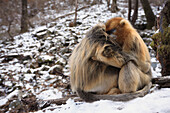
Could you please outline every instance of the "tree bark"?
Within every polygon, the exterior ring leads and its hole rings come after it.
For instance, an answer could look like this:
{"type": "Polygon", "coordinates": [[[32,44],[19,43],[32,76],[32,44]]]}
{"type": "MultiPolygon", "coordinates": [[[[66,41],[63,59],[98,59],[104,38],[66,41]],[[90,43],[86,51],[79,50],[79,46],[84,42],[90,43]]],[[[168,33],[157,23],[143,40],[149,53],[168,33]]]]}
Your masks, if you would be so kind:
{"type": "Polygon", "coordinates": [[[27,0],[21,0],[22,4],[22,10],[21,23],[21,33],[27,32],[28,30],[28,20],[27,7],[27,0]]]}
{"type": "Polygon", "coordinates": [[[128,0],[128,20],[131,21],[131,0],[128,0]]]}
{"type": "Polygon", "coordinates": [[[97,4],[97,0],[93,0],[92,5],[93,5],[97,4]]]}
{"type": "Polygon", "coordinates": [[[162,69],[161,72],[162,76],[169,76],[170,74],[170,40],[169,42],[170,36],[170,26],[169,28],[170,22],[170,0],[167,0],[163,9],[161,12],[161,14],[159,20],[159,30],[160,32],[153,35],[152,38],[153,40],[151,44],[152,48],[156,51],[156,57],[159,61],[161,65],[162,69]]]}
{"type": "Polygon", "coordinates": [[[137,19],[138,15],[138,0],[135,0],[135,5],[134,12],[132,18],[132,22],[131,20],[132,25],[134,25],[137,19]]]}
{"type": "Polygon", "coordinates": [[[113,12],[114,13],[118,11],[119,10],[117,6],[117,0],[112,0],[111,9],[110,8],[111,12],[113,12]]]}
{"type": "Polygon", "coordinates": [[[155,20],[155,16],[148,1],[149,0],[140,0],[141,3],[144,10],[147,21],[147,29],[151,29],[154,25],[155,20]]]}
{"type": "Polygon", "coordinates": [[[109,9],[110,4],[110,0],[106,0],[108,9],[109,9]]]}
{"type": "Polygon", "coordinates": [[[75,15],[74,22],[74,26],[76,26],[77,16],[78,3],[78,0],[75,0],[75,15]]]}
{"type": "Polygon", "coordinates": [[[10,32],[11,31],[11,27],[13,20],[11,20],[10,22],[9,20],[8,28],[7,32],[11,39],[13,39],[13,37],[10,32]]]}

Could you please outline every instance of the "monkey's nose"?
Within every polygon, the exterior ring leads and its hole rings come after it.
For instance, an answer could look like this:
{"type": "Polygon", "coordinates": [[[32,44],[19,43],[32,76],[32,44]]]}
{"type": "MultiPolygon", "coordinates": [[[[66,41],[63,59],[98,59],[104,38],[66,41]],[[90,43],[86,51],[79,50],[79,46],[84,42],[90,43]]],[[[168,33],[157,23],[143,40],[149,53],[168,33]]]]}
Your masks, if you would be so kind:
{"type": "Polygon", "coordinates": [[[108,34],[112,34],[116,32],[116,31],[115,27],[114,29],[112,29],[108,31],[105,32],[108,34]]]}

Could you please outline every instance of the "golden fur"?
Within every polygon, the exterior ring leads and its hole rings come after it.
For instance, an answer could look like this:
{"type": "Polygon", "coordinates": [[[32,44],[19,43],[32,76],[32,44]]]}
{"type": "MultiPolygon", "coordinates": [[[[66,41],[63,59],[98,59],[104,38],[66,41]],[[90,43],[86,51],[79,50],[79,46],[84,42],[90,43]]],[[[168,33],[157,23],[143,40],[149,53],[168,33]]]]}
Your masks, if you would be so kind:
{"type": "Polygon", "coordinates": [[[111,19],[106,22],[106,32],[110,33],[108,34],[113,34],[117,36],[116,38],[116,42],[118,42],[122,48],[122,51],[135,58],[136,58],[136,62],[137,66],[134,65],[134,63],[130,62],[126,65],[122,67],[120,72],[119,75],[119,87],[122,93],[123,92],[132,92],[137,91],[137,90],[150,82],[152,76],[151,71],[151,67],[150,56],[146,45],[138,33],[133,27],[128,20],[125,19],[120,17],[116,17],[111,19]],[[110,32],[110,31],[114,31],[115,32],[110,32]],[[123,85],[122,82],[125,82],[123,85]],[[130,71],[125,71],[128,70],[130,71]]]}

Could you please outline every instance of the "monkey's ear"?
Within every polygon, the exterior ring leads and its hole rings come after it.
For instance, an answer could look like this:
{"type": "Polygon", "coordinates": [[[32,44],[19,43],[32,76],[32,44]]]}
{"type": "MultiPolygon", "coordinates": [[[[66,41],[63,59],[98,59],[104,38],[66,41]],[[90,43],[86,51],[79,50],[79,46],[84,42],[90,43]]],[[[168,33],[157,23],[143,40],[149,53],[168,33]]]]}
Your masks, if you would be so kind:
{"type": "Polygon", "coordinates": [[[119,24],[121,28],[122,27],[126,25],[125,24],[126,20],[122,19],[119,24]]]}

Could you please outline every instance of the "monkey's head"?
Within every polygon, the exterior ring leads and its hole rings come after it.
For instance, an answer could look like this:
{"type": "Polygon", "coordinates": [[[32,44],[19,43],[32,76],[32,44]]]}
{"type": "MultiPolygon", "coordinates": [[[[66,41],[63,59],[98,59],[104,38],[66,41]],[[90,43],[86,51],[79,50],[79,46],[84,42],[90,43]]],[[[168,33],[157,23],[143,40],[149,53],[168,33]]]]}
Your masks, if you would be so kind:
{"type": "Polygon", "coordinates": [[[106,32],[110,35],[117,35],[115,36],[119,35],[122,35],[122,33],[127,32],[128,29],[131,28],[129,29],[133,28],[129,21],[121,17],[117,17],[109,19],[105,24],[106,26],[106,32]]]}
{"type": "Polygon", "coordinates": [[[105,24],[101,23],[99,23],[94,27],[88,32],[87,31],[86,37],[92,40],[103,40],[107,38],[108,34],[106,32],[106,28],[105,24]]]}

